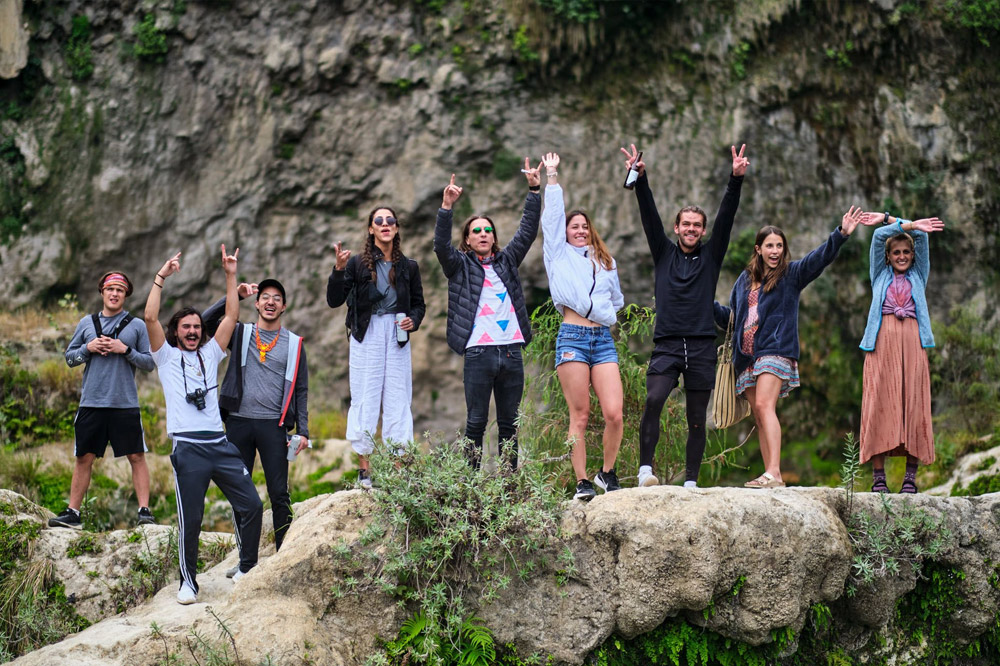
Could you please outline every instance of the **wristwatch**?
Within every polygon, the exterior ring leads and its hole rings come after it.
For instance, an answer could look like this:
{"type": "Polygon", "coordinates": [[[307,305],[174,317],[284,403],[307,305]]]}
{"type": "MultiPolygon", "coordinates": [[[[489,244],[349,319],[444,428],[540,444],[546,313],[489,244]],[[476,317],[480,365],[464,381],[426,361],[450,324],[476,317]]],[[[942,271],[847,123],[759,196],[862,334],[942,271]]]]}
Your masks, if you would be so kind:
{"type": "Polygon", "coordinates": [[[889,224],[889,219],[890,215],[888,211],[885,211],[883,220],[882,225],[884,226],[889,224]]]}

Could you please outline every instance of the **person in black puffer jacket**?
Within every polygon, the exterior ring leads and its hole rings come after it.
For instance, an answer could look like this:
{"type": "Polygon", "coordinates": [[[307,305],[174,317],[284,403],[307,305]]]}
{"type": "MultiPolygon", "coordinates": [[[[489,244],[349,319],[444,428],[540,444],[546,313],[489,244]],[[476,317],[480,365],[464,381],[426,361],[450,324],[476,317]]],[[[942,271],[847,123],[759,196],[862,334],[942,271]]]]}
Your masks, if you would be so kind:
{"type": "Polygon", "coordinates": [[[488,419],[490,395],[495,397],[499,443],[507,453],[512,470],[517,464],[516,418],[523,391],[524,379],[522,349],[531,339],[530,322],[517,270],[537,235],[541,208],[539,167],[531,168],[526,157],[524,170],[529,187],[519,228],[507,246],[501,250],[494,222],[486,215],[473,215],[465,221],[462,231],[462,242],[458,250],[452,244],[452,207],[462,193],[462,188],[456,185],[454,173],[444,191],[442,205],[437,214],[434,242],[434,250],[448,280],[449,302],[447,324],[447,338],[450,349],[464,356],[464,381],[467,410],[466,438],[469,442],[467,452],[470,464],[477,468],[481,461],[483,437],[488,419]]]}
{"type": "Polygon", "coordinates": [[[383,441],[401,443],[413,440],[411,351],[408,343],[410,334],[418,329],[426,311],[418,264],[402,254],[396,213],[390,208],[381,205],[370,212],[362,254],[353,256],[339,244],[335,244],[336,262],[328,281],[327,300],[330,307],[335,308],[347,302],[348,312],[346,320],[350,341],[350,371],[351,405],[349,409],[346,436],[360,457],[359,483],[365,489],[372,487],[368,459],[374,448],[374,437],[381,412],[383,441]]]}

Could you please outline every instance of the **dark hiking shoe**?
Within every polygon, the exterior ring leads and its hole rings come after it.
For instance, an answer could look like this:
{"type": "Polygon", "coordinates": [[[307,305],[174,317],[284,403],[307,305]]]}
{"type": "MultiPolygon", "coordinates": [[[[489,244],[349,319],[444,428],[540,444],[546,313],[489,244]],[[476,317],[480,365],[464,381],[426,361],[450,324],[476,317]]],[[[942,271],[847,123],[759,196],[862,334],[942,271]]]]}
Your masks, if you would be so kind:
{"type": "Polygon", "coordinates": [[[578,481],[576,492],[573,499],[578,499],[584,501],[589,501],[596,496],[596,492],[592,483],[586,479],[582,479],[578,481]]]}
{"type": "Polygon", "coordinates": [[[620,490],[621,488],[618,478],[614,469],[606,472],[602,470],[597,473],[594,480],[594,484],[598,487],[602,489],[605,493],[620,490]]]}
{"type": "Polygon", "coordinates": [[[148,507],[141,507],[138,511],[138,517],[137,524],[139,525],[156,524],[156,520],[148,507]]]}
{"type": "Polygon", "coordinates": [[[82,524],[81,517],[79,513],[67,507],[63,512],[48,521],[49,527],[65,527],[75,529],[82,529],[82,524]]]}

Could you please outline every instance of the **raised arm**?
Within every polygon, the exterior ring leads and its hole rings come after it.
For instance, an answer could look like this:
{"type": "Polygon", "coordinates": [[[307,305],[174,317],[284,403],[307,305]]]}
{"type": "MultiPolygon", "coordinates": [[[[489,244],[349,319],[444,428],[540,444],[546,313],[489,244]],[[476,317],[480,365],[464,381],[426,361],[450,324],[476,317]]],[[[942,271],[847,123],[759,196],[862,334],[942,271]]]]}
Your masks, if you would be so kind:
{"type": "Polygon", "coordinates": [[[346,271],[351,252],[342,248],[342,242],[334,245],[335,257],[335,265],[328,280],[327,291],[327,302],[330,307],[334,308],[338,307],[344,303],[353,285],[353,274],[349,277],[346,271]]]}
{"type": "Polygon", "coordinates": [[[451,182],[444,188],[442,204],[437,214],[434,239],[433,243],[434,251],[445,274],[449,278],[459,269],[462,260],[461,253],[452,244],[452,230],[453,218],[452,207],[462,194],[463,189],[455,184],[455,174],[451,174],[451,182]]]}
{"type": "Polygon", "coordinates": [[[238,288],[237,273],[239,248],[236,249],[233,255],[227,255],[224,243],[221,247],[222,264],[226,275],[226,301],[225,314],[216,331],[214,338],[221,349],[225,350],[228,346],[238,321],[240,304],[238,296],[238,288]]]}
{"type": "Polygon", "coordinates": [[[713,260],[717,265],[721,265],[729,244],[736,213],[739,205],[742,183],[750,160],[744,157],[746,147],[744,143],[737,154],[735,146],[731,146],[732,160],[732,170],[727,185],[725,194],[713,225],[711,236],[707,244],[713,260]]]}
{"type": "Polygon", "coordinates": [[[158,318],[161,300],[161,294],[166,278],[180,270],[180,261],[181,252],[179,252],[165,262],[154,278],[144,311],[144,319],[149,339],[151,352],[157,352],[165,342],[164,332],[158,318]]]}
{"type": "Polygon", "coordinates": [[[510,254],[513,258],[516,265],[520,265],[538,234],[541,210],[541,200],[539,192],[541,163],[536,167],[532,168],[526,156],[523,172],[527,180],[529,191],[525,199],[524,207],[521,220],[518,228],[511,240],[502,252],[510,254]]]}
{"type": "MultiPolygon", "coordinates": [[[[207,335],[213,337],[217,329],[218,325],[225,313],[226,297],[224,296],[207,308],[202,313],[203,325],[207,335]]],[[[238,287],[238,294],[240,302],[249,296],[257,293],[258,289],[257,283],[240,283],[238,287]]]]}
{"type": "Polygon", "coordinates": [[[631,169],[634,163],[637,167],[639,176],[634,187],[639,207],[641,223],[655,264],[665,253],[669,245],[669,241],[664,230],[662,221],[659,215],[646,177],[645,166],[635,145],[631,144],[630,149],[620,148],[626,157],[626,169],[631,169]]]}
{"type": "Polygon", "coordinates": [[[547,271],[550,264],[564,248],[566,241],[565,207],[562,188],[558,185],[558,177],[557,168],[560,162],[558,154],[554,153],[548,153],[541,160],[546,169],[547,181],[544,197],[544,205],[541,220],[541,225],[543,233],[543,249],[544,261],[547,271]]]}
{"type": "Polygon", "coordinates": [[[927,234],[942,231],[945,226],[943,221],[936,217],[926,218],[910,221],[883,213],[867,212],[863,214],[861,223],[868,226],[881,225],[873,235],[870,251],[870,271],[872,283],[881,270],[889,270],[885,260],[885,243],[888,238],[899,233],[910,233],[914,240],[914,269],[926,283],[929,273],[929,248],[927,234]]]}
{"type": "Polygon", "coordinates": [[[861,209],[852,206],[843,216],[841,225],[831,233],[825,242],[801,259],[790,264],[789,269],[789,277],[795,280],[799,289],[803,288],[820,276],[827,266],[836,258],[840,248],[850,236],[858,225],[863,215],[861,209]]]}

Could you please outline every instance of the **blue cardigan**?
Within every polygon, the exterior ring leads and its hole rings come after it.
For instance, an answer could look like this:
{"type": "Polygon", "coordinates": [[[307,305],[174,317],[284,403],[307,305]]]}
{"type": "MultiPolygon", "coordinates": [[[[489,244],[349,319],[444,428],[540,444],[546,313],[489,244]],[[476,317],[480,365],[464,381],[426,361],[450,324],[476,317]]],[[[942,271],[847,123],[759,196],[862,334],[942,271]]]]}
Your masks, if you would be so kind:
{"type": "Polygon", "coordinates": [[[897,223],[879,228],[873,234],[870,251],[870,274],[873,295],[864,336],[859,346],[863,351],[874,351],[882,320],[882,308],[888,288],[894,279],[894,271],[885,261],[885,243],[891,236],[901,233],[907,233],[914,239],[914,262],[905,275],[911,284],[911,292],[914,302],[921,344],[925,348],[933,348],[935,344],[932,332],[925,292],[926,283],[929,273],[929,254],[927,234],[919,230],[903,232],[901,225],[909,220],[897,219],[897,223]]]}
{"type": "MultiPolygon", "coordinates": [[[[848,237],[842,236],[838,226],[824,243],[801,259],[789,263],[786,274],[769,293],[761,291],[758,306],[759,323],[754,339],[754,355],[752,359],[742,352],[740,341],[749,310],[748,300],[750,276],[746,269],[741,273],[733,287],[730,297],[730,306],[736,314],[733,332],[733,361],[737,375],[751,365],[751,361],[766,355],[775,355],[798,360],[800,350],[798,332],[798,310],[801,291],[811,282],[816,279],[835,258],[848,237]]],[[[715,312],[716,321],[723,329],[727,328],[730,309],[716,303],[715,312]]]]}

